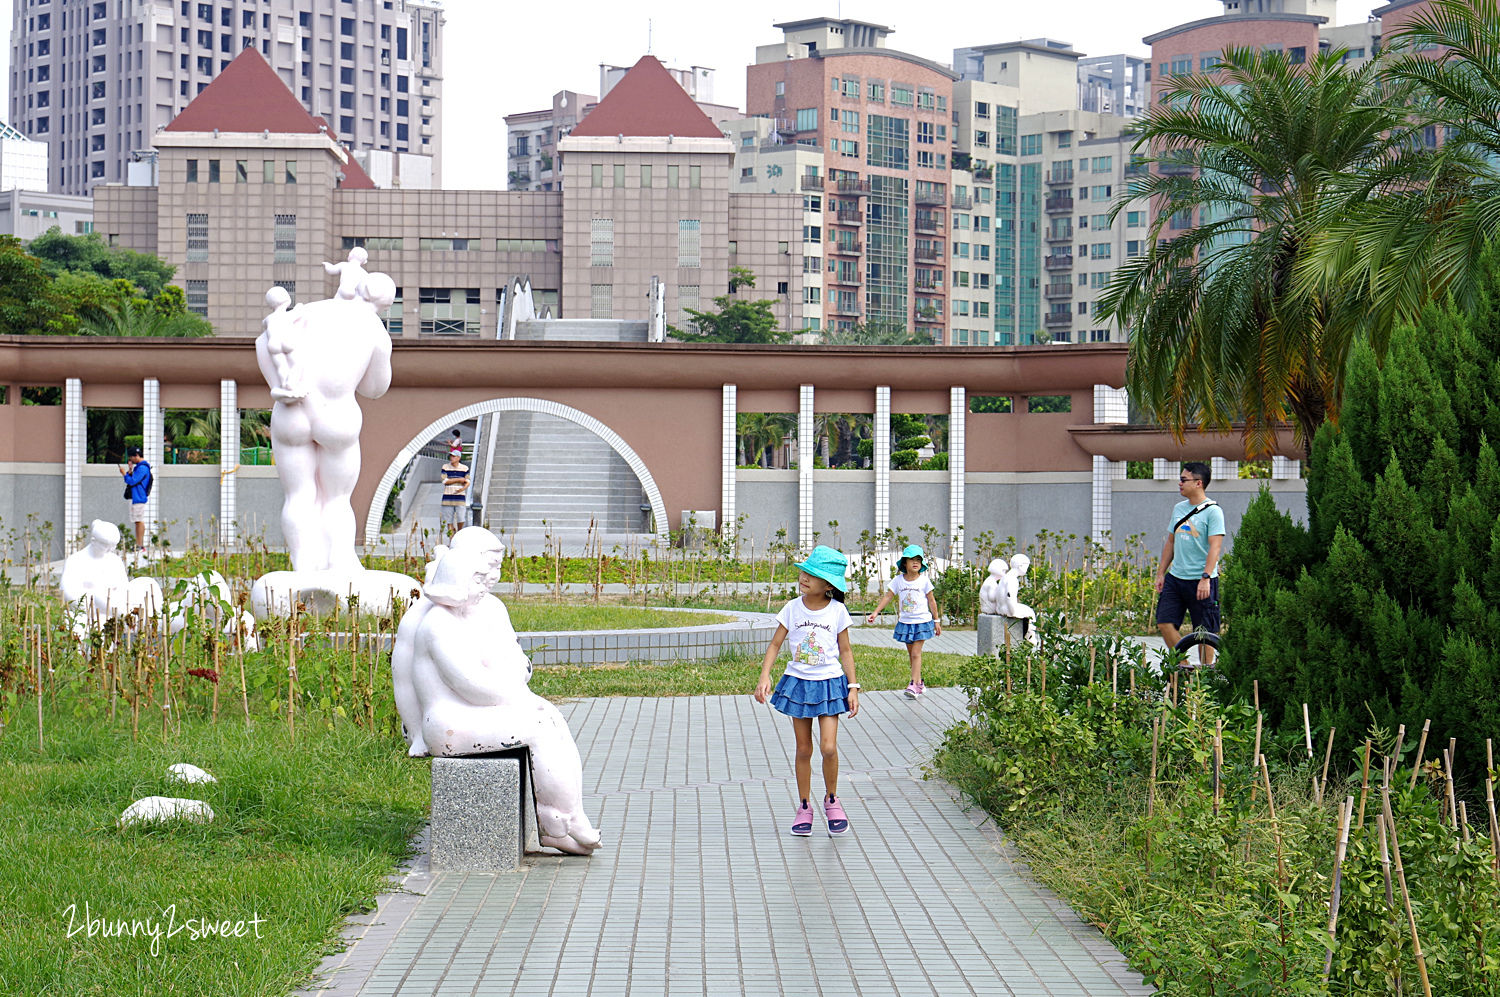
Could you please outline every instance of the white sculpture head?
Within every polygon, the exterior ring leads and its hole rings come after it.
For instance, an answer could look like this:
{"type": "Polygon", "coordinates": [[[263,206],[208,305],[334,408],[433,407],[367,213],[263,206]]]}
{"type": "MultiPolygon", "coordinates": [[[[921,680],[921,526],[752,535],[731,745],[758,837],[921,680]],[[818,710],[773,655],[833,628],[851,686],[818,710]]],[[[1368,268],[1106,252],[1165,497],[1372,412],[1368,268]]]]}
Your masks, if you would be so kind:
{"type": "Polygon", "coordinates": [[[362,267],[368,260],[368,252],[362,247],[356,246],[350,250],[347,259],[362,267]]]}
{"type": "Polygon", "coordinates": [[[285,287],[277,285],[272,287],[266,292],[265,299],[266,304],[274,310],[290,304],[291,298],[290,294],[285,287]]]}
{"type": "Polygon", "coordinates": [[[120,534],[117,526],[107,521],[96,519],[91,522],[89,537],[89,545],[96,554],[103,553],[115,550],[119,544],[120,534]]]}
{"type": "Polygon", "coordinates": [[[493,584],[498,580],[504,556],[504,544],[492,533],[483,527],[471,526],[456,531],[450,542],[450,550],[469,551],[481,555],[488,565],[490,575],[489,584],[493,584]]]}
{"type": "Polygon", "coordinates": [[[989,563],[988,570],[989,576],[997,579],[1001,577],[1007,569],[1006,561],[1002,558],[995,558],[989,563]]]}
{"type": "Polygon", "coordinates": [[[391,306],[395,299],[396,289],[393,279],[387,273],[370,273],[362,283],[363,295],[378,310],[383,310],[391,306]]]}
{"type": "Polygon", "coordinates": [[[1011,558],[1009,567],[1019,575],[1025,575],[1031,563],[1029,558],[1024,554],[1018,553],[1011,558]]]}
{"type": "Polygon", "coordinates": [[[471,608],[488,595],[489,560],[481,553],[471,550],[449,550],[437,563],[430,581],[424,587],[424,594],[434,603],[451,608],[471,608]]]}

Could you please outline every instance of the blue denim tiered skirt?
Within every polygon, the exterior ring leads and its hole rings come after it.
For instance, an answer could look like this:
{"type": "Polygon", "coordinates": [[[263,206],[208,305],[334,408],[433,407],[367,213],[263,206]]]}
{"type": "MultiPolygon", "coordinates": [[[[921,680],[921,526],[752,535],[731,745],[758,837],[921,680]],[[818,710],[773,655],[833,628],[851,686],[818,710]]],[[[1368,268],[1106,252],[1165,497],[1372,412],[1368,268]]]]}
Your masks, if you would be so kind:
{"type": "Polygon", "coordinates": [[[931,639],[935,634],[935,622],[930,620],[925,622],[916,624],[904,623],[897,623],[893,633],[893,639],[898,642],[909,643],[931,639]]]}
{"type": "Polygon", "coordinates": [[[770,701],[774,708],[785,715],[801,718],[838,715],[848,712],[848,678],[842,675],[826,680],[807,680],[784,673],[772,693],[770,701]]]}

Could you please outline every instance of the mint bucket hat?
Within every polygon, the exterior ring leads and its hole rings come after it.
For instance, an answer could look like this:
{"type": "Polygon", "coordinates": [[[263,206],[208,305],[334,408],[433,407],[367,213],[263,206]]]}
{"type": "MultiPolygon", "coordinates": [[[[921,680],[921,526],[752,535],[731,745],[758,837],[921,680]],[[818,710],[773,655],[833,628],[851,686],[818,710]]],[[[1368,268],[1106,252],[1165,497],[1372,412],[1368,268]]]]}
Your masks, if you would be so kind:
{"type": "Polygon", "coordinates": [[[917,558],[922,560],[922,564],[919,573],[926,572],[928,569],[923,548],[915,544],[909,544],[901,552],[900,559],[917,558]]]}
{"type": "Polygon", "coordinates": [[[799,570],[828,582],[841,592],[847,592],[845,576],[848,565],[848,559],[843,553],[825,545],[817,545],[804,562],[795,565],[799,570]]]}

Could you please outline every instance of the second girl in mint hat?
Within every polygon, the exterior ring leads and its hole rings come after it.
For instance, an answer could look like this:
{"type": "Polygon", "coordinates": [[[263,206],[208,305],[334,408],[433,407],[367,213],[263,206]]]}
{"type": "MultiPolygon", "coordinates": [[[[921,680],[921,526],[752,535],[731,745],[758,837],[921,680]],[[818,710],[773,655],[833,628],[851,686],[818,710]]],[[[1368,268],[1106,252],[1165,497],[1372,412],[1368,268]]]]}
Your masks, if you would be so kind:
{"type": "Polygon", "coordinates": [[[894,597],[898,606],[898,617],[892,638],[907,645],[911,670],[911,681],[904,693],[907,698],[915,699],[926,691],[922,678],[922,650],[925,640],[941,634],[942,630],[932,582],[925,576],[927,570],[923,548],[912,543],[903,549],[897,563],[897,572],[891,579],[876,608],[866,619],[873,624],[881,611],[894,597]]]}
{"type": "Polygon", "coordinates": [[[849,821],[836,793],[839,770],[837,739],[839,716],[846,712],[852,717],[859,712],[859,690],[848,630],[853,622],[844,604],[846,555],[821,544],[799,565],[799,597],[788,602],[777,615],[778,625],[765,656],[754,698],[791,717],[795,739],[794,769],[799,801],[790,830],[795,836],[811,835],[815,817],[810,801],[813,720],[817,718],[825,789],[822,805],[830,837],[848,832],[849,821]],[[791,636],[791,656],[783,675],[772,690],[771,672],[784,642],[791,636]]]}

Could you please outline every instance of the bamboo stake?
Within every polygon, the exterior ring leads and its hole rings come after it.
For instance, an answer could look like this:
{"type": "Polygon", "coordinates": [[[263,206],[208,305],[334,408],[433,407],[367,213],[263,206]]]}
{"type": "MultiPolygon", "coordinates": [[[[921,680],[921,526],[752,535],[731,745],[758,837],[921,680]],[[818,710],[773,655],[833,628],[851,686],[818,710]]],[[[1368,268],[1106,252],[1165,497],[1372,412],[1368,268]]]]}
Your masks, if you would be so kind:
{"type": "Polygon", "coordinates": [[[212,695],[212,708],[211,717],[212,723],[216,724],[217,720],[219,696],[219,682],[222,677],[221,670],[221,635],[215,631],[213,635],[213,667],[214,675],[212,695]]]}
{"type": "Polygon", "coordinates": [[[288,681],[287,712],[288,730],[294,742],[295,738],[295,707],[294,690],[296,682],[296,639],[298,631],[298,622],[297,607],[293,605],[289,621],[288,633],[289,637],[287,649],[288,659],[288,681]]]}
{"type": "Polygon", "coordinates": [[[1111,679],[1111,691],[1113,696],[1118,696],[1118,663],[1116,659],[1111,657],[1110,665],[1111,679]]]}
{"type": "Polygon", "coordinates": [[[1213,796],[1213,806],[1215,818],[1219,816],[1220,804],[1223,790],[1221,774],[1223,762],[1223,720],[1220,718],[1216,720],[1213,747],[1213,770],[1212,774],[1213,796]]]}
{"type": "Polygon", "coordinates": [[[1253,704],[1258,713],[1260,710],[1258,679],[1254,679],[1253,682],[1253,704]]]}
{"type": "Polygon", "coordinates": [[[1308,703],[1302,703],[1303,710],[1305,739],[1307,756],[1310,761],[1313,757],[1313,751],[1308,703]]]}
{"type": "Polygon", "coordinates": [[[1331,727],[1329,732],[1323,765],[1320,778],[1316,780],[1315,790],[1315,800],[1321,805],[1326,787],[1327,775],[1330,762],[1336,728],[1331,727]]]}
{"type": "Polygon", "coordinates": [[[384,619],[377,619],[376,630],[376,640],[372,648],[369,665],[369,680],[368,713],[370,728],[373,731],[375,716],[375,681],[377,665],[379,656],[383,649],[383,633],[384,619]]]}
{"type": "Polygon", "coordinates": [[[1362,830],[1364,821],[1366,802],[1369,786],[1369,770],[1372,745],[1372,741],[1367,738],[1365,742],[1364,749],[1362,782],[1359,805],[1358,829],[1362,830]]]}
{"type": "Polygon", "coordinates": [[[1444,749],[1443,756],[1445,769],[1444,774],[1446,793],[1446,801],[1452,827],[1456,832],[1458,829],[1458,816],[1454,790],[1453,779],[1452,749],[1444,749]]]}
{"type": "Polygon", "coordinates": [[[1467,816],[1467,808],[1466,801],[1459,801],[1459,820],[1462,833],[1462,840],[1465,845],[1469,844],[1472,839],[1470,828],[1467,816]]]}
{"type": "Polygon", "coordinates": [[[1282,840],[1270,781],[1268,767],[1264,755],[1259,755],[1259,765],[1263,779],[1277,852],[1278,882],[1284,890],[1286,885],[1287,877],[1282,840]]]}
{"type": "Polygon", "coordinates": [[[1406,731],[1405,724],[1399,725],[1395,746],[1390,760],[1391,764],[1388,768],[1383,764],[1383,791],[1389,789],[1390,780],[1398,763],[1406,731]]]}
{"type": "Polygon", "coordinates": [[[1414,764],[1408,788],[1412,788],[1415,786],[1422,762],[1425,751],[1425,745],[1428,735],[1430,727],[1430,719],[1425,719],[1419,742],[1418,752],[1414,764]]]}
{"type": "Polygon", "coordinates": [[[1397,831],[1390,805],[1389,795],[1385,794],[1383,800],[1383,809],[1390,833],[1390,841],[1397,877],[1401,892],[1409,929],[1414,948],[1414,954],[1425,997],[1431,997],[1432,991],[1412,909],[1401,856],[1397,831]]]}
{"type": "Polygon", "coordinates": [[[1041,663],[1041,684],[1040,693],[1042,697],[1046,696],[1047,683],[1049,667],[1049,662],[1044,659],[1041,663]]]}
{"type": "Polygon", "coordinates": [[[1376,817],[1378,830],[1382,869],[1385,891],[1385,896],[1388,908],[1394,909],[1394,897],[1390,858],[1386,826],[1382,813],[1377,813],[1376,817]]]}
{"type": "Polygon", "coordinates": [[[1135,695],[1136,683],[1136,669],[1132,666],[1129,671],[1129,680],[1128,693],[1133,699],[1135,695]]]}
{"type": "Polygon", "coordinates": [[[1263,714],[1258,711],[1256,717],[1256,725],[1254,743],[1254,748],[1252,754],[1252,767],[1256,764],[1255,760],[1259,758],[1261,753],[1261,749],[1263,718],[1263,714]]]}
{"type": "Polygon", "coordinates": [[[1341,879],[1342,865],[1346,854],[1354,802],[1353,796],[1349,796],[1340,810],[1340,828],[1334,863],[1333,878],[1329,905],[1330,909],[1327,932],[1328,937],[1323,978],[1326,985],[1331,973],[1336,941],[1336,931],[1341,895],[1341,879]]]}
{"type": "Polygon", "coordinates": [[[37,722],[38,726],[38,749],[40,754],[45,752],[43,702],[44,691],[42,670],[39,656],[36,663],[37,722]]]}
{"type": "Polygon", "coordinates": [[[1091,646],[1089,655],[1090,667],[1088,685],[1093,686],[1095,679],[1095,671],[1097,648],[1096,646],[1091,646]]]}
{"type": "Polygon", "coordinates": [[[1486,795],[1492,852],[1492,868],[1497,879],[1500,879],[1500,822],[1497,822],[1497,814],[1494,794],[1493,773],[1494,766],[1492,740],[1487,738],[1486,743],[1487,760],[1486,779],[1486,795]]]}
{"type": "Polygon", "coordinates": [[[1147,817],[1151,818],[1154,814],[1154,805],[1156,794],[1156,779],[1158,760],[1158,752],[1159,736],[1161,732],[1161,718],[1156,716],[1153,720],[1152,731],[1152,748],[1150,772],[1147,817]]]}

